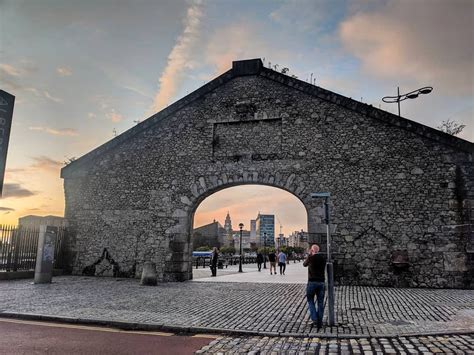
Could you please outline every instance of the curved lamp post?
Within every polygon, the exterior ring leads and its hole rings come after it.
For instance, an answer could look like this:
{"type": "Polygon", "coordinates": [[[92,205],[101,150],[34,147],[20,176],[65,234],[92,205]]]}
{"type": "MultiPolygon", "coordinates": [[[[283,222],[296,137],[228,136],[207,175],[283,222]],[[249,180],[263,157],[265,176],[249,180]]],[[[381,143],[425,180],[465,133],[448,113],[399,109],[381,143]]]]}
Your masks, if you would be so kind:
{"type": "Polygon", "coordinates": [[[266,266],[266,238],[267,240],[266,232],[264,232],[264,269],[268,268],[266,266]]]}
{"type": "Polygon", "coordinates": [[[242,267],[242,230],[244,226],[244,224],[242,223],[239,224],[240,232],[240,250],[239,267],[239,271],[237,272],[243,272],[242,267]]]}
{"type": "Polygon", "coordinates": [[[398,86],[397,89],[397,96],[386,96],[382,98],[382,101],[386,103],[398,103],[398,114],[400,117],[400,102],[405,100],[408,99],[413,99],[417,98],[420,94],[428,94],[432,92],[433,88],[433,87],[428,86],[409,92],[410,93],[400,95],[399,88],[398,86]]]}

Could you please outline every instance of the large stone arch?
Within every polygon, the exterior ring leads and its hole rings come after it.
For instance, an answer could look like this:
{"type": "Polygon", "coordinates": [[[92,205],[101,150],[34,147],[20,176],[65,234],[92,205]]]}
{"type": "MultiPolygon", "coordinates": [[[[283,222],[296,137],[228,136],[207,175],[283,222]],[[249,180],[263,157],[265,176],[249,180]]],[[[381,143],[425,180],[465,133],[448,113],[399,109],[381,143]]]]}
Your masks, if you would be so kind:
{"type": "Polygon", "coordinates": [[[290,192],[302,201],[308,212],[308,227],[312,241],[318,242],[325,230],[321,226],[321,202],[310,198],[312,192],[331,191],[332,222],[338,226],[333,241],[340,282],[376,285],[401,285],[435,287],[472,287],[473,261],[472,229],[456,227],[472,225],[474,193],[473,144],[263,67],[261,60],[234,62],[233,68],[189,95],[63,168],[66,203],[65,215],[71,227],[72,235],[69,244],[71,272],[97,274],[98,267],[108,275],[138,277],[144,261],[155,261],[160,281],[177,281],[190,279],[189,241],[192,215],[199,202],[210,194],[226,187],[250,183],[273,186],[290,192]],[[394,268],[393,253],[406,256],[406,267],[402,273],[394,268]]]}
{"type": "Polygon", "coordinates": [[[171,229],[174,231],[178,230],[180,235],[177,239],[183,242],[174,244],[171,249],[174,255],[173,260],[178,261],[182,256],[183,264],[188,264],[188,267],[186,279],[190,279],[192,274],[192,266],[188,257],[191,253],[190,247],[191,243],[194,215],[200,204],[207,198],[219,191],[232,187],[247,185],[258,185],[267,186],[284,190],[299,200],[305,208],[307,220],[307,229],[310,236],[310,240],[315,240],[321,229],[316,227],[321,225],[321,216],[322,210],[320,206],[310,195],[312,191],[309,186],[304,185],[302,178],[297,176],[297,172],[287,172],[282,174],[270,172],[259,171],[245,171],[235,174],[229,174],[225,172],[217,175],[200,176],[191,184],[189,193],[180,197],[180,199],[187,207],[174,210],[174,215],[179,217],[179,223],[171,229]]]}
{"type": "Polygon", "coordinates": [[[318,202],[311,198],[310,193],[314,192],[311,187],[303,182],[304,178],[291,171],[283,173],[266,172],[265,170],[253,171],[244,169],[236,173],[225,172],[203,176],[198,176],[190,186],[188,193],[181,196],[180,200],[186,207],[174,209],[173,215],[179,222],[166,232],[174,235],[174,243],[169,247],[172,254],[168,268],[170,275],[176,268],[176,264],[183,267],[183,276],[174,275],[171,279],[189,280],[192,276],[192,267],[190,258],[191,252],[191,243],[194,215],[201,202],[215,193],[222,190],[232,187],[246,185],[259,185],[273,187],[286,191],[300,201],[305,208],[308,225],[307,229],[311,240],[315,241],[320,233],[321,217],[322,210],[320,201],[318,202]]]}

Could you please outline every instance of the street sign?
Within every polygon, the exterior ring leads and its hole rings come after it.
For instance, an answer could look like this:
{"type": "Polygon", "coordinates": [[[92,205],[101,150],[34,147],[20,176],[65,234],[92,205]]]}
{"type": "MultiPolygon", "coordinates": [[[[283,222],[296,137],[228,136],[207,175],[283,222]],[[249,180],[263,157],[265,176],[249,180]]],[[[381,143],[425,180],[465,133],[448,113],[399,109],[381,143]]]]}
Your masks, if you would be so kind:
{"type": "Polygon", "coordinates": [[[15,97],[12,95],[0,89],[0,198],[2,195],[3,187],[8,147],[11,128],[13,111],[15,97]]]}

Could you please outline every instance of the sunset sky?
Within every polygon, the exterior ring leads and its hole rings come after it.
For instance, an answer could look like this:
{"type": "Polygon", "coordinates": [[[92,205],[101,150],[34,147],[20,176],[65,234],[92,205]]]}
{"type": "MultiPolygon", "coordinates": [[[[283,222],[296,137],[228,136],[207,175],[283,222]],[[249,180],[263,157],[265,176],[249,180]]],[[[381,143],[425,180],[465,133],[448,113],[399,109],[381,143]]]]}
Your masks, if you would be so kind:
{"type": "MultiPolygon", "coordinates": [[[[253,0],[201,1],[161,0],[0,0],[0,88],[16,96],[3,197],[0,201],[0,223],[15,224],[19,216],[30,214],[62,216],[64,211],[63,181],[59,178],[59,170],[68,158],[79,157],[112,138],[115,131],[120,134],[164,107],[196,89],[231,67],[233,60],[259,58],[288,69],[302,80],[316,77],[316,85],[395,113],[398,107],[381,102],[381,96],[396,94],[397,85],[403,93],[428,85],[435,87],[432,93],[401,104],[402,116],[435,128],[443,120],[450,119],[467,125],[460,137],[474,142],[474,54],[474,0],[387,0],[343,1],[291,0],[287,1],[253,0]]],[[[225,190],[211,197],[200,206],[195,225],[211,222],[215,218],[222,223],[229,209],[235,225],[242,221],[246,224],[259,213],[277,213],[286,233],[306,227],[305,210],[296,198],[282,191],[269,193],[265,188],[243,187],[225,190]]]]}

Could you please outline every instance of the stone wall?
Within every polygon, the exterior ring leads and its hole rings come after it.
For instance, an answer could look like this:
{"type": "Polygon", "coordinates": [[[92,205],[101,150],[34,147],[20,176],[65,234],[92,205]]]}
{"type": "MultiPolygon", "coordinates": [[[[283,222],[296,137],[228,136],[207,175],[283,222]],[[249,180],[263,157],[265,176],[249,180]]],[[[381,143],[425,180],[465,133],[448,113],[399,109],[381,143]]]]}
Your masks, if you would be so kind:
{"type": "Polygon", "coordinates": [[[188,280],[192,277],[190,238],[192,233],[194,212],[201,201],[213,193],[228,187],[244,184],[262,184],[284,189],[300,199],[308,211],[308,229],[311,240],[324,244],[321,202],[310,198],[311,192],[330,191],[332,220],[337,226],[334,238],[337,279],[340,283],[388,286],[443,287],[472,287],[472,254],[467,251],[472,235],[471,231],[454,226],[472,224],[473,178],[472,143],[444,135],[424,126],[397,117],[264,68],[246,70],[235,61],[234,68],[177,103],[63,169],[66,203],[66,215],[75,236],[70,242],[71,266],[74,274],[80,274],[102,256],[105,249],[116,264],[114,276],[139,275],[144,261],[155,261],[160,281],[188,280]]]}

